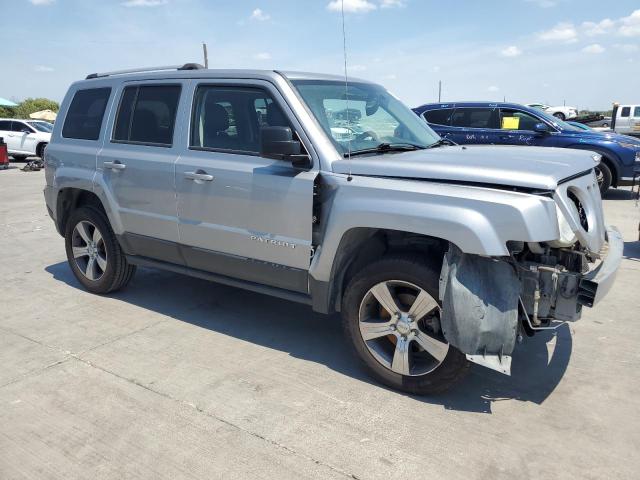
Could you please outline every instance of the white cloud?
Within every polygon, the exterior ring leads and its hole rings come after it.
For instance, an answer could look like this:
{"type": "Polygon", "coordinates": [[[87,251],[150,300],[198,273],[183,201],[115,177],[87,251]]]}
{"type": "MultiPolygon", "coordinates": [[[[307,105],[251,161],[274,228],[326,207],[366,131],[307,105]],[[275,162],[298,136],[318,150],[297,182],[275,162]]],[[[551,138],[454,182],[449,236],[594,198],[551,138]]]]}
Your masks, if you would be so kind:
{"type": "Polygon", "coordinates": [[[501,89],[497,86],[494,85],[487,87],[487,91],[492,92],[497,92],[501,89]]]}
{"type": "Polygon", "coordinates": [[[251,19],[253,20],[262,21],[266,21],[270,19],[271,17],[269,14],[265,13],[262,9],[258,8],[257,8],[255,9],[254,9],[251,15],[251,19]]]}
{"type": "Polygon", "coordinates": [[[406,5],[404,0],[381,0],[380,3],[380,7],[383,8],[390,8],[403,7],[406,5]]]}
{"type": "Polygon", "coordinates": [[[501,55],[507,57],[516,57],[522,55],[522,50],[516,46],[509,46],[502,50],[501,51],[501,55]]]}
{"type": "Polygon", "coordinates": [[[441,68],[442,67],[435,65],[432,69],[433,72],[436,73],[440,72],[441,68]]]}
{"type": "Polygon", "coordinates": [[[270,60],[272,57],[270,53],[266,52],[262,52],[255,54],[254,57],[257,60],[270,60]]]}
{"type": "Polygon", "coordinates": [[[54,0],[29,0],[30,3],[36,6],[43,6],[52,4],[56,1],[54,0]]]}
{"type": "Polygon", "coordinates": [[[581,26],[582,29],[587,36],[594,36],[608,34],[615,25],[614,21],[608,18],[606,18],[599,22],[583,22],[581,26]]]}
{"type": "Polygon", "coordinates": [[[342,1],[344,1],[344,11],[348,13],[365,13],[375,9],[378,7],[376,5],[367,0],[333,0],[327,5],[327,9],[331,11],[341,12],[342,8],[342,1]]]}
{"type": "Polygon", "coordinates": [[[126,7],[155,7],[167,4],[169,0],[127,0],[121,4],[126,7]]]}
{"type": "Polygon", "coordinates": [[[583,48],[582,51],[586,53],[593,54],[599,54],[604,52],[605,50],[606,49],[599,44],[592,44],[583,48]]]}
{"type": "Polygon", "coordinates": [[[39,65],[34,67],[34,71],[39,72],[53,72],[54,70],[54,68],[47,66],[39,65]]]}
{"type": "Polygon", "coordinates": [[[352,65],[347,68],[352,72],[361,72],[367,70],[367,68],[365,65],[357,64],[356,65],[352,65]]]}
{"type": "Polygon", "coordinates": [[[569,43],[577,42],[578,33],[576,27],[571,23],[564,22],[556,24],[556,26],[549,30],[538,33],[538,39],[545,41],[555,41],[569,43]]]}
{"type": "Polygon", "coordinates": [[[634,36],[640,36],[640,9],[633,11],[628,17],[624,17],[620,19],[621,24],[619,31],[620,35],[629,37],[634,36]]]}

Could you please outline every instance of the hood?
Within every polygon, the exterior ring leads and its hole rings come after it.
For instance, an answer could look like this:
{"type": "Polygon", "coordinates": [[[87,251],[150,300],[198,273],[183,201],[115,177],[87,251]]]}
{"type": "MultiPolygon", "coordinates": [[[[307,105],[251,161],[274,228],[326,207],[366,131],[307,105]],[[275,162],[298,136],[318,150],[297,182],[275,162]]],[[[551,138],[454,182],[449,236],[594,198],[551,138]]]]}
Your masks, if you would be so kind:
{"type": "Polygon", "coordinates": [[[570,149],[510,146],[448,146],[437,148],[398,153],[375,154],[334,161],[331,168],[336,173],[385,177],[410,178],[489,184],[548,190],[555,190],[559,182],[567,178],[594,168],[596,164],[592,152],[570,149]]]}
{"type": "Polygon", "coordinates": [[[602,141],[604,140],[614,142],[630,144],[640,148],[640,139],[635,137],[630,136],[613,132],[597,131],[582,131],[578,132],[574,131],[564,130],[561,132],[565,136],[572,136],[581,139],[592,139],[598,141],[602,141]]]}

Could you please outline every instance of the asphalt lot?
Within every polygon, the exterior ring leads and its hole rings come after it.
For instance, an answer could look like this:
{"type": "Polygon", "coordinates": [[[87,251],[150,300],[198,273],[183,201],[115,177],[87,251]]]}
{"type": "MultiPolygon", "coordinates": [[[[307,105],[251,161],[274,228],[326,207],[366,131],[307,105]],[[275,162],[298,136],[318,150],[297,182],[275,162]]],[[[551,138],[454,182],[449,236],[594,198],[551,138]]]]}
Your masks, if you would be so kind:
{"type": "Polygon", "coordinates": [[[466,381],[448,394],[431,398],[415,398],[391,391],[371,382],[352,357],[342,336],[338,317],[318,316],[305,306],[165,272],[140,270],[127,290],[103,298],[81,290],[66,263],[63,244],[46,212],[42,194],[44,172],[23,172],[15,168],[0,173],[0,479],[90,478],[95,479],[259,478],[460,479],[628,479],[637,478],[640,467],[640,418],[637,405],[640,394],[640,244],[637,240],[640,211],[626,189],[611,193],[605,203],[607,221],[619,227],[626,241],[624,260],[611,294],[594,310],[587,309],[579,323],[530,339],[515,353],[512,378],[475,366],[466,381]]]}

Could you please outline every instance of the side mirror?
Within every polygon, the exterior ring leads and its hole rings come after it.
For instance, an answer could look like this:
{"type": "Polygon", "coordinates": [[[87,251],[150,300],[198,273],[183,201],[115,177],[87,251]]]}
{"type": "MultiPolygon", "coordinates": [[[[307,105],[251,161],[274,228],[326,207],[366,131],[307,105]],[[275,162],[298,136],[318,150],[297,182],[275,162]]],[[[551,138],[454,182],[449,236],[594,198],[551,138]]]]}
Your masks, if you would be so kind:
{"type": "Polygon", "coordinates": [[[23,133],[29,134],[32,133],[31,130],[27,129],[29,128],[25,128],[20,131],[23,133]]]}
{"type": "Polygon", "coordinates": [[[547,124],[540,122],[542,123],[539,123],[535,124],[534,129],[535,132],[541,134],[546,134],[550,132],[550,130],[547,124]]]}
{"type": "Polygon", "coordinates": [[[261,139],[260,154],[264,157],[278,160],[291,161],[294,166],[302,168],[306,168],[311,166],[310,157],[306,154],[302,153],[302,146],[300,142],[293,139],[293,133],[290,127],[277,126],[261,127],[261,139]]]}

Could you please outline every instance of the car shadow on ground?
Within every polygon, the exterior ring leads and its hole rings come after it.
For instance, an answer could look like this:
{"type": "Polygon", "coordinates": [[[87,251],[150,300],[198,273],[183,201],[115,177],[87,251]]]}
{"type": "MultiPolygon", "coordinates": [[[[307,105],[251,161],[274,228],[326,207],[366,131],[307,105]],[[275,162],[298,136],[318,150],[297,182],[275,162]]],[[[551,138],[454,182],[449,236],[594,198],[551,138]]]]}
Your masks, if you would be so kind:
{"type": "MultiPolygon", "coordinates": [[[[166,315],[180,321],[259,345],[285,352],[294,357],[322,364],[341,374],[384,388],[370,378],[354,356],[343,334],[339,315],[326,316],[313,312],[308,306],[168,272],[146,269],[139,269],[131,284],[125,290],[109,295],[114,299],[166,315]]],[[[572,350],[571,333],[566,325],[553,332],[542,332],[518,346],[513,358],[511,378],[473,364],[466,379],[446,393],[431,397],[410,396],[416,400],[453,410],[482,413],[490,413],[493,402],[512,399],[541,405],[560,382],[567,368],[572,350]]],[[[44,268],[55,279],[77,289],[82,288],[65,261],[44,268]]]]}
{"type": "Polygon", "coordinates": [[[616,189],[612,188],[605,192],[602,196],[603,200],[631,200],[636,199],[638,195],[637,191],[633,191],[629,189],[625,188],[618,188],[616,189]]]}
{"type": "Polygon", "coordinates": [[[632,241],[624,243],[623,255],[626,259],[634,261],[640,261],[640,241],[632,241]]]}

